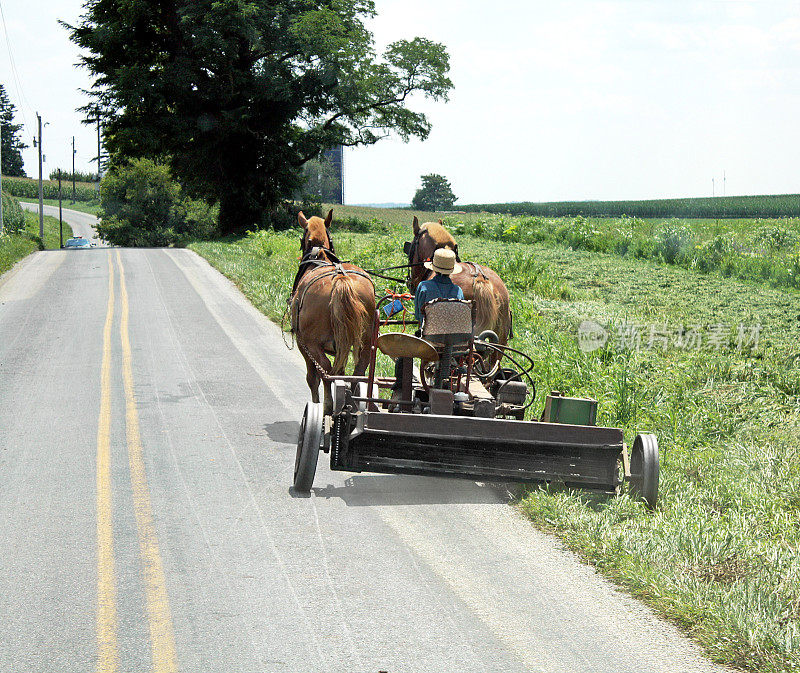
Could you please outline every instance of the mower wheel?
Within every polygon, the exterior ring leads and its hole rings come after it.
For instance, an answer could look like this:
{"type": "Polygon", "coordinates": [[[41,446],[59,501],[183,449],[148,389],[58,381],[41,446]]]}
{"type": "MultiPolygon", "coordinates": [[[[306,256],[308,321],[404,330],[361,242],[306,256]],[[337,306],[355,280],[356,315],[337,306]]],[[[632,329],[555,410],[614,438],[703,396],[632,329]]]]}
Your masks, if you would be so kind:
{"type": "Polygon", "coordinates": [[[323,412],[321,403],[308,402],[306,406],[298,434],[296,458],[294,474],[294,489],[299,492],[309,492],[312,486],[317,464],[320,449],[322,444],[323,424],[323,412]]]}
{"type": "MultiPolygon", "coordinates": [[[[365,382],[359,382],[356,387],[356,391],[355,393],[357,397],[370,397],[375,398],[379,397],[377,385],[373,384],[373,388],[371,394],[368,388],[368,384],[365,382]]],[[[359,401],[358,404],[358,411],[363,412],[368,410],[368,402],[359,401]]]]}
{"type": "Polygon", "coordinates": [[[633,496],[643,499],[651,510],[655,508],[657,499],[659,482],[659,452],[657,439],[654,434],[642,433],[636,436],[631,450],[630,463],[630,491],[633,496]]]}

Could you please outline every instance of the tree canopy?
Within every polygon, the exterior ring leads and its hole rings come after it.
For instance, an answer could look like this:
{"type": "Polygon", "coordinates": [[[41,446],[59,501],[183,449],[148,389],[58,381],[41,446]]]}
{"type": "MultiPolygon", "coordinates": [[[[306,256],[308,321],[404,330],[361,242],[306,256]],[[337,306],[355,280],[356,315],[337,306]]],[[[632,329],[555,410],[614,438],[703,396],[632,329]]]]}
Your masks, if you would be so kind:
{"type": "Polygon", "coordinates": [[[0,122],[2,149],[2,175],[25,177],[21,150],[27,147],[20,139],[21,124],[14,124],[15,107],[10,101],[3,85],[0,84],[0,122]]]}
{"type": "Polygon", "coordinates": [[[167,159],[175,175],[193,195],[220,203],[220,222],[226,232],[259,223],[269,209],[303,185],[302,165],[335,145],[370,145],[394,131],[404,139],[428,136],[431,126],[425,115],[406,107],[412,94],[446,100],[452,84],[448,76],[449,58],[444,45],[422,38],[393,42],[379,58],[364,20],[375,14],[373,0],[88,0],[78,25],[69,27],[72,40],[84,50],[82,61],[93,76],[92,102],[85,112],[100,110],[106,121],[106,144],[113,162],[130,157],[144,156],[167,159]]]}
{"type": "Polygon", "coordinates": [[[452,208],[457,198],[453,193],[450,183],[444,176],[437,174],[429,174],[421,176],[422,184],[421,188],[416,192],[412,200],[412,207],[418,210],[433,211],[438,211],[452,208]]]}

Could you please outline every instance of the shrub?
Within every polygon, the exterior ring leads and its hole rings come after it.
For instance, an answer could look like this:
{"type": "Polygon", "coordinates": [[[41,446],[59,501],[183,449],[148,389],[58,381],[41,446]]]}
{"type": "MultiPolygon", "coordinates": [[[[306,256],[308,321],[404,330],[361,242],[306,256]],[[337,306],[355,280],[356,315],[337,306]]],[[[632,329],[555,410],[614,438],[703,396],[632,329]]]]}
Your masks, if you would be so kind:
{"type": "Polygon", "coordinates": [[[306,194],[302,201],[286,201],[267,214],[266,221],[268,227],[277,230],[287,230],[298,226],[298,214],[302,211],[307,218],[314,216],[323,216],[321,202],[306,194]]]}
{"type": "Polygon", "coordinates": [[[3,219],[3,231],[8,234],[18,233],[24,230],[25,226],[25,217],[18,200],[10,196],[4,192],[2,195],[3,219]]]}
{"type": "Polygon", "coordinates": [[[114,245],[152,247],[183,245],[191,239],[210,237],[215,232],[216,212],[206,204],[190,199],[184,195],[179,184],[173,181],[168,167],[146,159],[135,159],[126,165],[111,170],[103,179],[101,186],[101,221],[96,228],[101,238],[114,245]]]}
{"type": "Polygon", "coordinates": [[[656,252],[668,263],[672,264],[679,260],[693,241],[693,233],[683,224],[676,220],[670,220],[659,229],[656,233],[656,252]]]}
{"type": "Polygon", "coordinates": [[[785,250],[791,248],[797,244],[799,239],[797,233],[780,225],[772,224],[762,224],[753,236],[754,242],[762,244],[772,250],[785,250]]]}

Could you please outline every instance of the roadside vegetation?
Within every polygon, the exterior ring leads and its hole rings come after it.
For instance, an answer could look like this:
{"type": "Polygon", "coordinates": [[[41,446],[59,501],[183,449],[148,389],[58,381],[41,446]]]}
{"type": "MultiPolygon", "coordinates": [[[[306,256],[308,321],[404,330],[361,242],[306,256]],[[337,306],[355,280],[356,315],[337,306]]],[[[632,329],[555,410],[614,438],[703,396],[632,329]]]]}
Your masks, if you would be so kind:
{"type": "Polygon", "coordinates": [[[208,238],[216,233],[217,214],[215,209],[202,202],[189,198],[179,184],[173,180],[170,169],[166,166],[147,159],[135,159],[109,173],[103,178],[101,193],[101,219],[96,226],[98,236],[110,244],[121,246],[156,247],[185,244],[188,240],[196,238],[208,238]]]}
{"type": "MultiPolygon", "coordinates": [[[[462,257],[489,265],[505,278],[512,292],[516,336],[513,343],[536,359],[537,399],[533,409],[541,410],[547,391],[598,398],[600,423],[625,427],[628,443],[637,431],[651,430],[659,436],[662,462],[660,501],[655,513],[625,496],[609,498],[562,490],[533,488],[521,493],[518,505],[538,526],[559,536],[569,547],[689,632],[715,660],[753,671],[800,670],[800,316],[800,296],[795,291],[716,274],[704,274],[650,257],[577,249],[549,240],[521,244],[477,235],[466,228],[457,238],[462,257]],[[580,323],[590,319],[608,333],[606,344],[591,353],[580,350],[577,338],[580,323]]],[[[192,243],[191,247],[234,281],[260,310],[280,322],[297,263],[299,231],[258,231],[239,238],[192,243]]],[[[333,223],[338,252],[366,269],[403,263],[402,242],[410,239],[410,211],[393,211],[394,224],[379,216],[363,219],[365,211],[343,208],[333,223]]],[[[753,236],[764,224],[754,222],[684,223],[699,238],[712,235],[715,226],[753,236]]],[[[647,226],[658,232],[659,223],[641,223],[643,236],[647,226]]],[[[376,280],[379,293],[393,283],[376,280]]]]}
{"type": "MultiPolygon", "coordinates": [[[[36,250],[47,249],[58,249],[60,244],[59,237],[59,224],[57,218],[45,217],[44,222],[45,237],[44,244],[38,235],[39,229],[38,214],[22,210],[17,200],[3,194],[3,207],[4,233],[0,235],[0,274],[6,273],[15,263],[36,250]]],[[[64,222],[64,240],[72,236],[72,228],[64,222]]]]}

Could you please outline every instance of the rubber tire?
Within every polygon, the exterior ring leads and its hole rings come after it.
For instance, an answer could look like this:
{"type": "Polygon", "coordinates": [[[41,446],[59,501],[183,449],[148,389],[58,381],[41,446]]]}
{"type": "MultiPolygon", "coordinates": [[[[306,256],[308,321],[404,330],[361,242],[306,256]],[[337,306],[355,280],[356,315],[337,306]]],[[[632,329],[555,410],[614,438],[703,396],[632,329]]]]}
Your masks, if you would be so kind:
{"type": "Polygon", "coordinates": [[[637,435],[634,441],[630,458],[630,475],[629,490],[633,498],[642,498],[650,509],[655,509],[658,494],[660,465],[659,464],[659,452],[657,439],[654,434],[642,433],[637,435]]]}
{"type": "MultiPolygon", "coordinates": [[[[365,382],[359,382],[356,386],[355,396],[360,397],[368,397],[368,384],[365,382]]],[[[358,407],[358,411],[363,412],[367,411],[367,403],[362,401],[357,402],[358,407]]]]}
{"type": "Polygon", "coordinates": [[[322,403],[309,402],[306,406],[298,434],[296,458],[294,474],[294,490],[305,493],[310,491],[313,484],[319,454],[322,444],[323,422],[323,414],[322,403]]]}

